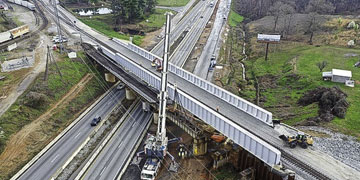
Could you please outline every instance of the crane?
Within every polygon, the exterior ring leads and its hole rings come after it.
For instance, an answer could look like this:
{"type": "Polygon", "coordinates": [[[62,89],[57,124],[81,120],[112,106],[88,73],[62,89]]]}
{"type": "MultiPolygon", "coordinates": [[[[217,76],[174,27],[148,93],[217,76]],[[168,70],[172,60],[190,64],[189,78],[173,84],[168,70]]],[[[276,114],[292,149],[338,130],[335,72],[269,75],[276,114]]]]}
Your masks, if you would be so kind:
{"type": "Polygon", "coordinates": [[[168,80],[167,80],[169,52],[170,35],[170,31],[171,13],[167,12],[166,15],[165,40],[164,43],[164,51],[163,62],[158,63],[162,67],[156,67],[161,70],[161,88],[159,96],[159,112],[157,132],[155,136],[149,134],[145,142],[144,152],[138,153],[138,156],[143,153],[146,157],[146,161],[144,166],[141,172],[141,179],[146,180],[153,180],[156,176],[160,167],[162,161],[166,155],[169,155],[173,162],[174,158],[167,150],[168,143],[174,142],[178,140],[178,138],[173,139],[169,141],[166,135],[166,108],[168,95],[167,92],[167,84],[168,80]]]}

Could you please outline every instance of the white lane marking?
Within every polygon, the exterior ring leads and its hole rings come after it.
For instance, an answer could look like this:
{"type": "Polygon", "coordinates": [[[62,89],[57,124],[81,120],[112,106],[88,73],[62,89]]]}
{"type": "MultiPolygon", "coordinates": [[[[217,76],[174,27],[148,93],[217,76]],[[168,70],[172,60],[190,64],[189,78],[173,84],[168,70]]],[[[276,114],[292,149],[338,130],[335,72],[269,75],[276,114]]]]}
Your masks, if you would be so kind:
{"type": "Polygon", "coordinates": [[[121,142],[117,148],[121,148],[120,147],[123,142],[121,142]]]}
{"type": "Polygon", "coordinates": [[[101,176],[107,167],[104,167],[100,174],[100,176],[101,176]]]}
{"type": "Polygon", "coordinates": [[[81,133],[80,131],[75,137],[75,140],[81,133]]]}
{"type": "Polygon", "coordinates": [[[57,154],[53,160],[50,162],[53,162],[58,158],[59,154],[57,154]]]}
{"type": "Polygon", "coordinates": [[[132,127],[138,122],[134,122],[131,127],[132,127]]]}

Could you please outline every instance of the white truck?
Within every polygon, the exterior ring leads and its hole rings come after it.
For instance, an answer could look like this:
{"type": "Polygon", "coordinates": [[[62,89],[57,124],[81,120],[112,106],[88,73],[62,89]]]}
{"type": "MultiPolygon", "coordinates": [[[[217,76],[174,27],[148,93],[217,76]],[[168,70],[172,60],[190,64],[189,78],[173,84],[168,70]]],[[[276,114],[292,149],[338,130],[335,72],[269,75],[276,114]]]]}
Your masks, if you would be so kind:
{"type": "Polygon", "coordinates": [[[161,163],[159,159],[155,158],[148,158],[145,163],[143,168],[141,172],[141,180],[154,180],[158,172],[161,165],[161,163]]]}

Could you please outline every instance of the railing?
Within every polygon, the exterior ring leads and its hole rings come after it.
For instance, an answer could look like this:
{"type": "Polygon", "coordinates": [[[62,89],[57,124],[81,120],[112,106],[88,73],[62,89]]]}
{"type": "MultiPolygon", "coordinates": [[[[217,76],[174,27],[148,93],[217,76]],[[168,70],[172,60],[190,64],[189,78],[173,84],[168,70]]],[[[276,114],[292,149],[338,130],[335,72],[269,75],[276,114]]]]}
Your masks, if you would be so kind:
{"type": "MultiPolygon", "coordinates": [[[[280,159],[281,155],[280,151],[241,127],[229,119],[225,117],[209,107],[198,100],[192,97],[180,89],[176,89],[175,86],[169,83],[168,86],[168,94],[170,99],[175,100],[185,109],[216,129],[232,140],[269,165],[272,166],[280,163],[280,159]]],[[[116,52],[114,60],[120,65],[138,77],[142,80],[148,83],[148,85],[160,90],[160,78],[156,75],[150,71],[130,60],[116,52]]],[[[102,48],[104,54],[108,54],[112,56],[115,53],[113,53],[107,49],[102,48]]]]}
{"type": "MultiPolygon", "coordinates": [[[[273,126],[272,117],[272,113],[244,99],[239,97],[228,91],[220,87],[189,72],[181,68],[169,63],[169,71],[181,78],[208,92],[228,103],[237,108],[245,112],[259,120],[269,125],[269,126],[273,126]]],[[[113,40],[117,43],[140,55],[150,61],[152,61],[156,58],[161,59],[161,58],[149,52],[148,51],[130,43],[125,43],[120,41],[114,38],[113,40]]]]}

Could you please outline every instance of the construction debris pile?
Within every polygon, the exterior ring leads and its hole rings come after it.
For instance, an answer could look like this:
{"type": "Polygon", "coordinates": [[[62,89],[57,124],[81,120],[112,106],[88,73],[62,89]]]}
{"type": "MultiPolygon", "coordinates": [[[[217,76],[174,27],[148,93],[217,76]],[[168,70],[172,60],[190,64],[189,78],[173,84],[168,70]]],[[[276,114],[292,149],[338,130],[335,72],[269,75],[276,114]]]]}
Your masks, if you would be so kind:
{"type": "Polygon", "coordinates": [[[324,87],[319,87],[315,89],[307,92],[298,100],[298,104],[305,106],[309,105],[313,103],[318,102],[319,106],[318,116],[316,117],[308,118],[306,122],[301,125],[316,125],[321,122],[325,121],[326,122],[333,120],[335,116],[340,118],[344,118],[349,104],[346,100],[347,95],[337,87],[328,88],[324,87]]]}

